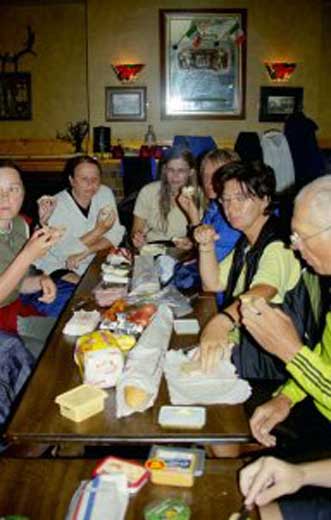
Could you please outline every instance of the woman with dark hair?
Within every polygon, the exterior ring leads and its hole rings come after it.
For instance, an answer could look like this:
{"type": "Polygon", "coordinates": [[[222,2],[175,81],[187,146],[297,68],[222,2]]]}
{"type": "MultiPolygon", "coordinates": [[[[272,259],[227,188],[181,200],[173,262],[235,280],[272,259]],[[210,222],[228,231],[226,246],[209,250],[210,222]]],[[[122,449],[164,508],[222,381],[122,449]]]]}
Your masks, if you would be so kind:
{"type": "Polygon", "coordinates": [[[191,241],[187,239],[188,225],[192,219],[177,201],[180,194],[187,198],[192,197],[196,206],[200,208],[200,192],[198,188],[195,161],[191,152],[179,147],[173,147],[167,153],[161,169],[161,180],[153,182],[143,187],[138,195],[134,210],[134,219],[132,233],[132,240],[135,246],[139,248],[149,241],[160,240],[169,240],[176,237],[175,243],[178,247],[184,249],[192,247],[191,241]],[[192,194],[185,193],[185,187],[192,187],[192,194]]]}
{"type": "Polygon", "coordinates": [[[40,206],[40,213],[43,223],[47,222],[50,226],[60,226],[64,228],[64,234],[62,238],[36,266],[48,273],[57,274],[72,282],[77,282],[92,260],[96,252],[108,248],[112,245],[117,246],[122,240],[124,233],[124,228],[119,222],[115,198],[111,189],[101,183],[101,167],[97,160],[88,156],[79,156],[69,161],[66,168],[68,175],[69,187],[55,195],[54,204],[49,205],[49,198],[45,197],[40,206]],[[50,216],[46,211],[51,205],[50,216]]]}
{"type": "MultiPolygon", "coordinates": [[[[239,162],[232,162],[217,170],[213,178],[213,186],[228,221],[232,227],[242,232],[242,236],[237,243],[234,250],[222,261],[218,263],[215,254],[214,241],[218,238],[212,226],[202,225],[195,230],[195,238],[199,245],[199,265],[204,288],[210,291],[225,291],[223,310],[208,322],[202,333],[199,353],[203,369],[208,370],[212,368],[220,354],[227,350],[237,368],[239,375],[246,378],[286,379],[286,372],[282,363],[275,357],[264,351],[240,325],[240,299],[259,297],[282,307],[294,320],[300,334],[311,333],[310,342],[313,346],[318,327],[313,315],[307,290],[302,290],[301,267],[292,250],[286,247],[277,217],[272,213],[272,201],[275,191],[275,177],[272,169],[261,162],[246,164],[239,162]],[[299,293],[301,300],[297,300],[299,293]],[[235,346],[232,351],[233,342],[235,346]]],[[[312,284],[317,283],[314,277],[312,284]]]]}

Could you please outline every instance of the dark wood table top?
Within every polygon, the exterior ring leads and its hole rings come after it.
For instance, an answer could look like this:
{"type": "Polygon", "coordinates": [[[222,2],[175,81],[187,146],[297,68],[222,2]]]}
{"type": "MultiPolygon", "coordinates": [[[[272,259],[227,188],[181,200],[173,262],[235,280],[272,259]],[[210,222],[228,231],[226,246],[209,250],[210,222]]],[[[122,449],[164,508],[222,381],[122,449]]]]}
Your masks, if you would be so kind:
{"type": "MultiPolygon", "coordinates": [[[[55,520],[63,520],[69,505],[72,496],[80,481],[91,478],[92,469],[96,466],[96,460],[60,460],[34,459],[27,460],[2,458],[0,462],[1,481],[0,492],[0,515],[19,514],[26,515],[32,520],[51,518],[55,520]]],[[[236,460],[220,460],[216,461],[207,461],[204,475],[196,478],[192,488],[185,488],[155,485],[148,482],[137,494],[131,497],[128,510],[126,516],[126,520],[144,520],[143,509],[151,502],[168,498],[181,498],[190,506],[192,513],[191,519],[208,519],[227,520],[231,513],[239,510],[242,504],[242,499],[237,486],[237,472],[244,462],[236,460]]]]}
{"type": "MultiPolygon", "coordinates": [[[[80,423],[76,423],[60,415],[58,406],[54,401],[56,396],[81,384],[81,379],[73,357],[75,338],[63,335],[62,331],[65,324],[71,315],[73,307],[83,300],[92,305],[91,292],[100,277],[100,259],[96,259],[81,282],[71,302],[59,320],[53,332],[33,374],[27,385],[22,398],[13,416],[5,435],[11,442],[59,443],[65,442],[98,445],[113,443],[130,443],[175,442],[230,443],[247,443],[252,439],[243,405],[212,405],[207,407],[207,421],[205,427],[200,431],[188,430],[164,430],[158,425],[157,420],[160,407],[165,404],[170,404],[165,382],[163,379],[158,397],[153,407],[143,413],[136,413],[127,418],[116,419],[115,398],[115,389],[108,390],[109,396],[106,400],[104,411],[80,423]]],[[[202,327],[216,311],[214,299],[209,295],[203,295],[194,300],[194,311],[202,327]]],[[[194,344],[198,338],[194,336],[177,336],[173,334],[171,345],[177,347],[183,347],[194,344]]]]}

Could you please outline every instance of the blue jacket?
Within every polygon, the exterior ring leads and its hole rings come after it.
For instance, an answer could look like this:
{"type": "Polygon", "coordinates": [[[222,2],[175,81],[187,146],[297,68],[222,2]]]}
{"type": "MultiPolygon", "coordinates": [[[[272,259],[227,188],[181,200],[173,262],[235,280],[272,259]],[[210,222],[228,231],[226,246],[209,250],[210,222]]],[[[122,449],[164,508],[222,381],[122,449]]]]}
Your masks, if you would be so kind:
{"type": "Polygon", "coordinates": [[[222,261],[232,250],[242,233],[232,228],[226,221],[216,200],[211,200],[204,214],[202,221],[204,224],[208,224],[213,226],[215,230],[219,235],[219,239],[215,243],[215,249],[218,262],[222,261]]]}
{"type": "MultiPolygon", "coordinates": [[[[222,260],[231,252],[242,233],[232,228],[226,221],[221,211],[219,204],[215,200],[211,200],[206,210],[202,219],[202,223],[212,225],[220,237],[215,243],[215,250],[218,263],[222,260]]],[[[201,282],[198,265],[198,261],[194,260],[185,265],[179,264],[174,276],[175,285],[180,289],[200,286],[201,282]]],[[[222,306],[224,293],[220,292],[216,294],[216,298],[218,306],[222,306]]]]}
{"type": "MultiPolygon", "coordinates": [[[[215,251],[218,262],[222,261],[233,249],[238,240],[241,235],[241,233],[230,226],[226,221],[218,202],[215,200],[211,200],[204,214],[202,221],[204,224],[208,224],[213,226],[219,237],[215,242],[215,251]]],[[[220,292],[216,294],[216,298],[218,306],[221,306],[223,302],[224,292],[220,292]]]]}

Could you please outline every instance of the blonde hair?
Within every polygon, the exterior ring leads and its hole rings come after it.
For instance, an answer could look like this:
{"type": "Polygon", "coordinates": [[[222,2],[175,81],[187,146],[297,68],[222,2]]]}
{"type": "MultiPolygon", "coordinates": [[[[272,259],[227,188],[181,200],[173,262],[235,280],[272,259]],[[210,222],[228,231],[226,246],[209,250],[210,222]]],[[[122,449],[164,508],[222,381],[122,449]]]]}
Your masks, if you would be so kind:
{"type": "Polygon", "coordinates": [[[198,208],[200,207],[200,202],[198,196],[198,186],[195,160],[190,150],[181,148],[173,147],[168,152],[161,169],[161,185],[159,201],[159,205],[161,221],[161,228],[163,232],[166,232],[168,228],[168,216],[171,209],[171,188],[167,179],[166,170],[167,164],[172,160],[177,159],[181,159],[185,161],[190,169],[194,172],[189,176],[185,185],[195,187],[195,192],[194,201],[198,208]]]}
{"type": "Polygon", "coordinates": [[[221,149],[215,149],[207,153],[203,158],[201,163],[200,172],[203,173],[205,167],[207,162],[209,161],[216,165],[222,165],[231,162],[240,160],[239,156],[236,152],[232,150],[227,148],[221,149]]]}

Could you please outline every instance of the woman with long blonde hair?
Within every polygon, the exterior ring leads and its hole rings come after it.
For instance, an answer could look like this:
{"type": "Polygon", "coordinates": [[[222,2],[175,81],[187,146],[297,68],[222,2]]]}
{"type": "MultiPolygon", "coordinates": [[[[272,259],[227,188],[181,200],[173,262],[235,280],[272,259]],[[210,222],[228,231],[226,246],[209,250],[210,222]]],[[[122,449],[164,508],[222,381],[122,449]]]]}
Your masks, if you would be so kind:
{"type": "Polygon", "coordinates": [[[161,169],[161,179],[144,186],[138,195],[134,210],[134,219],[131,237],[134,245],[139,248],[149,242],[157,240],[174,240],[177,247],[184,249],[191,247],[191,242],[187,237],[188,227],[192,219],[187,210],[180,205],[179,196],[191,198],[195,207],[201,208],[200,199],[201,193],[198,187],[195,161],[191,151],[173,146],[167,153],[161,169]]]}

